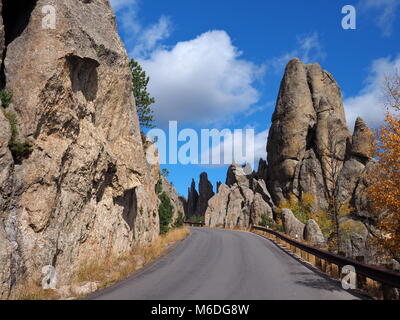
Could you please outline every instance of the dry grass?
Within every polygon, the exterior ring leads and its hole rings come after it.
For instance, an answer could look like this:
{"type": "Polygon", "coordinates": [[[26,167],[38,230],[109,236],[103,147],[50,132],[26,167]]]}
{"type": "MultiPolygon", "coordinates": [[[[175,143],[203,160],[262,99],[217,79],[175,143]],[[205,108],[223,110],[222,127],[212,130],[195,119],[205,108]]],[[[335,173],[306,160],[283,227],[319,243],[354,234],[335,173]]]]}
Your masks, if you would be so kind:
{"type": "MultiPolygon", "coordinates": [[[[100,263],[99,261],[92,261],[81,267],[76,274],[74,279],[71,281],[71,285],[89,282],[96,282],[99,289],[107,287],[126,278],[149,263],[166,253],[173,243],[185,239],[190,233],[189,228],[181,228],[172,230],[166,234],[160,236],[150,244],[142,247],[136,247],[130,252],[122,256],[116,257],[110,257],[100,263]]],[[[57,291],[49,290],[43,290],[40,281],[30,281],[30,282],[20,286],[23,289],[16,295],[15,299],[20,300],[53,300],[65,298],[60,296],[57,291]]]]}
{"type": "Polygon", "coordinates": [[[30,280],[32,281],[27,281],[22,285],[20,285],[20,289],[16,294],[14,297],[10,297],[10,299],[15,300],[55,300],[59,298],[59,296],[56,291],[50,290],[43,290],[40,281],[36,281],[30,280]]]}

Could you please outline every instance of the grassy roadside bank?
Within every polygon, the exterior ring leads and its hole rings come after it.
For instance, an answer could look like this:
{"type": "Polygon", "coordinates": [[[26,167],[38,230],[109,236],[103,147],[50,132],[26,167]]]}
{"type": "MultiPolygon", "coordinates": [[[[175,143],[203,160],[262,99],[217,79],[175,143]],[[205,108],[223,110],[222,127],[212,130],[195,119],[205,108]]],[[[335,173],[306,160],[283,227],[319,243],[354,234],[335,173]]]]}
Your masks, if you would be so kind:
{"type": "Polygon", "coordinates": [[[55,290],[43,290],[40,283],[36,282],[30,282],[25,285],[24,289],[17,298],[17,300],[47,300],[80,299],[96,291],[110,286],[125,279],[156,259],[167,253],[169,249],[173,244],[186,238],[190,233],[189,228],[174,229],[163,235],[161,235],[149,245],[135,248],[130,252],[122,256],[116,257],[110,257],[101,262],[95,261],[89,262],[78,270],[75,277],[70,284],[59,287],[55,290]]]}

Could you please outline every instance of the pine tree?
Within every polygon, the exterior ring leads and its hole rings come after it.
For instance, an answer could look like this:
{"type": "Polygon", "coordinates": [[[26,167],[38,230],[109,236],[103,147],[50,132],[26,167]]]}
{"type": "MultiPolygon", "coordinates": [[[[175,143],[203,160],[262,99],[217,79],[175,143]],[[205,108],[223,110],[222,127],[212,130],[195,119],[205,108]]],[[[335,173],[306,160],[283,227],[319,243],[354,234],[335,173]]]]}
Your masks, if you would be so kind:
{"type": "Polygon", "coordinates": [[[135,99],[136,105],[139,121],[141,127],[154,128],[153,121],[154,123],[154,113],[150,106],[155,103],[155,98],[151,97],[147,89],[148,84],[150,79],[142,68],[137,61],[131,58],[130,65],[133,85],[132,88],[135,99]]]}

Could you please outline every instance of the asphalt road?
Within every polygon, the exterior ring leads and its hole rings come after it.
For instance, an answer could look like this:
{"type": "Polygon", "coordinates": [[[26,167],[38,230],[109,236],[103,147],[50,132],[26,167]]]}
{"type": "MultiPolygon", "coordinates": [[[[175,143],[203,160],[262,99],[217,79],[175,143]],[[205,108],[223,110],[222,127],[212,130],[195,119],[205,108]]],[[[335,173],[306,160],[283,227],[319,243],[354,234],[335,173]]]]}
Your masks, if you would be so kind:
{"type": "Polygon", "coordinates": [[[245,232],[200,228],[191,228],[191,234],[172,251],[129,279],[94,294],[90,299],[111,300],[258,300],[282,299],[345,300],[358,298],[343,290],[338,282],[332,280],[308,267],[279,248],[272,242],[257,235],[245,232]]]}

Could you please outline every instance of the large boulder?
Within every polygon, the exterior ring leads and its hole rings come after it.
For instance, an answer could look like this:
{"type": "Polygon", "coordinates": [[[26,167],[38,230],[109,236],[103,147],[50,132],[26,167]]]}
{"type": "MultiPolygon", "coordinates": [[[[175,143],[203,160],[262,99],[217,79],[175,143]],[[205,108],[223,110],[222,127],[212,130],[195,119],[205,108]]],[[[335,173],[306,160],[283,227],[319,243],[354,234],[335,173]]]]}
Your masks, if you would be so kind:
{"type": "Polygon", "coordinates": [[[308,220],[305,226],[304,233],[304,238],[305,240],[313,245],[320,247],[326,247],[327,243],[325,238],[319,226],[315,220],[313,219],[309,219],[311,220],[308,220]]]}
{"type": "Polygon", "coordinates": [[[339,252],[347,257],[351,257],[358,260],[362,262],[369,262],[371,259],[371,253],[368,249],[369,232],[365,224],[358,220],[348,218],[342,220],[339,225],[339,238],[338,242],[339,246],[339,252]]]}
{"type": "Polygon", "coordinates": [[[304,239],[303,235],[304,235],[305,224],[301,222],[295,217],[293,213],[290,209],[284,208],[281,213],[282,217],[282,221],[284,228],[285,233],[296,239],[300,240],[304,239]]]}

